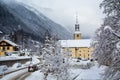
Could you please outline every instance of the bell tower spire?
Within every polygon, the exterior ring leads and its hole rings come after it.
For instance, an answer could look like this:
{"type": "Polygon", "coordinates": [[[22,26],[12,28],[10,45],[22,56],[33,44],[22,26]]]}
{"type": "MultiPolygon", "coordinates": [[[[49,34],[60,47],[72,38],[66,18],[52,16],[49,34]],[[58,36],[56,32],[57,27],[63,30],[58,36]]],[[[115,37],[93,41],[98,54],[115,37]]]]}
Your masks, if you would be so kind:
{"type": "Polygon", "coordinates": [[[75,27],[75,31],[80,31],[80,27],[78,21],[78,13],[76,11],[76,22],[75,27]]]}
{"type": "Polygon", "coordinates": [[[78,24],[78,13],[76,11],[76,24],[78,24]]]}
{"type": "Polygon", "coordinates": [[[81,39],[81,37],[80,26],[78,22],[78,13],[76,11],[76,19],[75,28],[74,39],[81,39]]]}

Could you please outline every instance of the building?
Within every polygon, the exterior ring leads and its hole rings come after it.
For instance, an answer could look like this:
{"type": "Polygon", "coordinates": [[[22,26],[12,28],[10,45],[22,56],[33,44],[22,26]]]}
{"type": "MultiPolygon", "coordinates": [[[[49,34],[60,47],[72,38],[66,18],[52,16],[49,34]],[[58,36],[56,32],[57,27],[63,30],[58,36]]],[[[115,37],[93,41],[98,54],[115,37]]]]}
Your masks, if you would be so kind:
{"type": "Polygon", "coordinates": [[[5,56],[7,52],[8,53],[11,52],[18,51],[18,45],[11,41],[9,40],[3,39],[1,40],[0,41],[0,56],[5,56]]]}
{"type": "Polygon", "coordinates": [[[82,33],[80,31],[80,25],[79,27],[77,16],[76,18],[75,31],[73,35],[73,40],[60,40],[61,44],[64,54],[67,54],[65,53],[69,51],[71,57],[74,58],[87,59],[91,59],[92,57],[91,56],[93,49],[91,46],[91,39],[82,39],[82,33]]]}

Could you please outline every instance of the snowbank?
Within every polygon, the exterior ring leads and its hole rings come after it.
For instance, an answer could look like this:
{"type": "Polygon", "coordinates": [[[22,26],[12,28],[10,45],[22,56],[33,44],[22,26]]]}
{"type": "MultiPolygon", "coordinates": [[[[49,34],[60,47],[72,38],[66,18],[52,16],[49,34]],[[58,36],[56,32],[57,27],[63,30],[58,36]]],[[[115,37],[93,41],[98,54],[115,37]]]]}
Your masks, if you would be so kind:
{"type": "MultiPolygon", "coordinates": [[[[7,67],[7,70],[6,67],[4,68],[3,65],[0,66],[0,75],[4,74],[4,73],[10,72],[15,70],[19,70],[19,69],[26,68],[30,63],[37,64],[40,62],[38,58],[38,56],[33,56],[33,58],[32,58],[32,62],[31,61],[26,62],[26,64],[16,63],[12,67],[7,67]],[[5,69],[6,69],[6,70],[5,69]],[[4,71],[3,70],[4,70],[4,71]]],[[[26,58],[26,57],[23,57],[23,58],[26,58]]],[[[6,65],[4,65],[5,67],[6,65]]],[[[8,59],[10,59],[8,58],[8,59]]],[[[2,59],[3,60],[3,59],[2,59]]]]}
{"type": "Polygon", "coordinates": [[[14,60],[23,59],[27,59],[31,57],[27,56],[2,56],[4,57],[0,57],[0,61],[1,61],[14,60]]]}
{"type": "MultiPolygon", "coordinates": [[[[102,80],[102,74],[104,73],[104,69],[107,68],[103,66],[99,67],[97,63],[95,62],[94,61],[95,65],[89,69],[83,69],[71,67],[69,70],[69,75],[71,76],[69,76],[71,80],[74,78],[76,79],[74,80],[102,80]]],[[[44,77],[44,76],[42,72],[38,71],[37,71],[32,74],[30,74],[32,75],[28,77],[24,80],[45,80],[43,79],[44,77]]],[[[49,74],[47,78],[49,80],[57,80],[57,76],[50,74],[49,74]]],[[[82,62],[81,60],[81,63],[86,63],[90,61],[82,62]]],[[[76,62],[73,63],[77,64],[79,62],[74,63],[76,62]]]]}

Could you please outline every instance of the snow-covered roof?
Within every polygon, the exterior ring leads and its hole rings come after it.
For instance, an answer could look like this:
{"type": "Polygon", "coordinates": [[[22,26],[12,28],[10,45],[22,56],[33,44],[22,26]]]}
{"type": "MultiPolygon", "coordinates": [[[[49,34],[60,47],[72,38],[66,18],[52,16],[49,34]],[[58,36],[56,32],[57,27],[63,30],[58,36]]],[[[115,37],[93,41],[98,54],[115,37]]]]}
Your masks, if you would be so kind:
{"type": "Polygon", "coordinates": [[[0,42],[4,41],[12,45],[13,46],[18,46],[18,45],[11,41],[6,39],[2,39],[1,41],[0,39],[0,42]]]}
{"type": "Polygon", "coordinates": [[[62,48],[63,47],[90,47],[91,45],[90,46],[91,42],[91,39],[82,39],[80,40],[60,40],[62,48]]]}
{"type": "Polygon", "coordinates": [[[76,31],[73,33],[77,34],[81,34],[81,32],[80,31],[76,31]]]}

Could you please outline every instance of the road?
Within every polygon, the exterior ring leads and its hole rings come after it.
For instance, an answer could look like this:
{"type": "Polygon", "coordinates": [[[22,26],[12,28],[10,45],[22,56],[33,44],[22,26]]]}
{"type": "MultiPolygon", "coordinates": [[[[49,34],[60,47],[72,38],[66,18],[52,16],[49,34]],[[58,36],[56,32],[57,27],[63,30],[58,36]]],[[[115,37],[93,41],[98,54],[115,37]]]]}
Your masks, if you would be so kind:
{"type": "MultiPolygon", "coordinates": [[[[22,69],[18,69],[20,70],[13,71],[8,74],[1,76],[0,80],[25,80],[26,77],[27,79],[28,75],[29,77],[32,72],[28,72],[28,68],[24,68],[22,69]]],[[[40,64],[41,63],[37,63],[36,65],[40,64]]]]}
{"type": "Polygon", "coordinates": [[[25,72],[23,73],[18,75],[10,79],[11,80],[24,80],[29,76],[30,76],[31,73],[29,72],[25,72]]]}
{"type": "Polygon", "coordinates": [[[6,75],[1,79],[0,80],[25,80],[26,77],[30,76],[31,72],[28,72],[28,71],[27,67],[26,69],[20,70],[7,75],[6,75]]]}
{"type": "Polygon", "coordinates": [[[75,80],[78,76],[79,78],[79,76],[82,72],[82,70],[79,74],[72,78],[74,79],[71,80],[75,80]]]}

